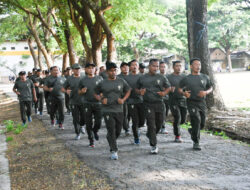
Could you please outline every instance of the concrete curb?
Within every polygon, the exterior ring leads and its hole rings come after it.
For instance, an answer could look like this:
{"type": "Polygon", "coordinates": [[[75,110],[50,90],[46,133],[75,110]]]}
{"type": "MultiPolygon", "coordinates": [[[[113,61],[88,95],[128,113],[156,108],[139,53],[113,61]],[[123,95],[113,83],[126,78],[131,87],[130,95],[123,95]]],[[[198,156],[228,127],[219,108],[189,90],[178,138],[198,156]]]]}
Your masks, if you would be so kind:
{"type": "MultiPolygon", "coordinates": [[[[11,190],[11,185],[9,173],[9,164],[8,159],[5,154],[5,153],[7,149],[6,136],[4,134],[0,134],[0,190],[11,190]]],[[[0,130],[5,128],[4,126],[0,126],[0,130]]]]}

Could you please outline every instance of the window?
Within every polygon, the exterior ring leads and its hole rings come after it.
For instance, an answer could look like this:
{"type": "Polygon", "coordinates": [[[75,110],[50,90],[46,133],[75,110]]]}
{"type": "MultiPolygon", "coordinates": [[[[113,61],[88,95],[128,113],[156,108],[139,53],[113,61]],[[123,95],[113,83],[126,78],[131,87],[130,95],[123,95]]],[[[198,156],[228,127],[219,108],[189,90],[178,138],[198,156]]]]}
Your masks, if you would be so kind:
{"type": "Polygon", "coordinates": [[[15,47],[11,47],[11,50],[15,50],[15,47]]]}
{"type": "Polygon", "coordinates": [[[26,46],[26,47],[23,48],[26,50],[30,49],[26,46]]]}
{"type": "Polygon", "coordinates": [[[2,50],[6,50],[7,48],[6,47],[2,47],[2,50]]]}

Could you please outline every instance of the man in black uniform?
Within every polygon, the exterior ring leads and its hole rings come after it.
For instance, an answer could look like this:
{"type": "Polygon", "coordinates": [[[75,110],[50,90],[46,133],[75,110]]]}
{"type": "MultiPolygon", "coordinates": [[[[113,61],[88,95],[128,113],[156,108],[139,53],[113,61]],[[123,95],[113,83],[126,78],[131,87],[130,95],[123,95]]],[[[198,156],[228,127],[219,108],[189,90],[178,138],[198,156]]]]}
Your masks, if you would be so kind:
{"type": "Polygon", "coordinates": [[[144,73],[145,75],[145,70],[146,66],[142,63],[140,63],[139,66],[139,74],[143,75],[144,73]]]}
{"type": "Polygon", "coordinates": [[[79,64],[74,64],[73,66],[72,64],[73,75],[68,77],[65,82],[62,89],[63,92],[68,94],[70,98],[70,103],[69,103],[72,109],[73,124],[75,129],[76,136],[75,138],[76,140],[80,140],[80,134],[82,130],[81,128],[82,128],[85,123],[85,119],[82,97],[79,95],[78,90],[79,84],[81,79],[82,79],[80,71],[81,68],[79,64]]]}
{"type": "Polygon", "coordinates": [[[141,96],[139,91],[136,90],[136,85],[138,80],[140,76],[138,73],[138,68],[139,66],[137,61],[136,60],[132,60],[129,64],[130,70],[131,71],[129,75],[124,78],[132,89],[131,92],[131,93],[127,101],[128,107],[128,112],[129,114],[132,118],[132,127],[134,139],[134,144],[138,145],[140,144],[140,140],[139,135],[140,137],[139,131],[139,127],[144,126],[145,121],[144,110],[143,101],[142,96],[141,96]]]}
{"type": "Polygon", "coordinates": [[[172,114],[174,118],[173,125],[173,129],[175,137],[175,142],[181,143],[182,142],[180,130],[180,124],[181,124],[185,123],[186,119],[187,111],[186,100],[185,96],[184,96],[178,92],[179,85],[180,81],[186,76],[183,74],[181,74],[181,70],[182,64],[181,66],[181,61],[173,61],[173,68],[174,72],[166,77],[168,78],[168,79],[171,85],[171,90],[169,94],[169,99],[170,109],[172,114]]]}
{"type": "MultiPolygon", "coordinates": [[[[161,128],[160,132],[163,134],[168,134],[168,132],[165,125],[165,122],[168,115],[169,109],[169,105],[168,100],[169,102],[169,98],[168,94],[164,97],[163,98],[163,103],[164,101],[166,111],[165,112],[165,117],[162,128],[161,128]]],[[[160,74],[166,77],[167,75],[166,76],[167,70],[167,66],[165,62],[161,61],[159,65],[160,74]]]]}
{"type": "Polygon", "coordinates": [[[53,66],[51,70],[51,77],[48,78],[45,82],[44,88],[45,90],[50,92],[51,104],[50,116],[51,120],[51,123],[54,127],[55,123],[55,117],[57,111],[59,116],[58,120],[59,128],[63,130],[64,114],[64,94],[61,90],[65,81],[65,78],[61,76],[60,75],[60,71],[58,67],[57,66],[53,66]]]}
{"type": "Polygon", "coordinates": [[[87,76],[82,79],[79,84],[79,93],[84,96],[84,104],[85,112],[86,128],[87,132],[89,141],[89,147],[94,148],[95,146],[94,141],[94,137],[97,142],[99,139],[98,132],[101,126],[102,113],[101,112],[101,102],[96,99],[94,95],[94,90],[99,83],[103,80],[101,76],[95,76],[95,70],[96,66],[95,65],[91,63],[87,63],[85,67],[86,74],[87,76]],[[93,117],[94,119],[94,126],[93,123],[93,117]]]}
{"type": "MultiPolygon", "coordinates": [[[[124,102],[123,107],[124,118],[123,119],[123,128],[125,132],[125,135],[128,136],[130,135],[129,129],[128,118],[128,107],[126,102],[124,102]]],[[[128,63],[124,62],[122,62],[120,66],[121,73],[118,76],[116,76],[125,80],[125,77],[127,77],[129,73],[129,67],[128,63]]]]}
{"type": "Polygon", "coordinates": [[[32,97],[35,102],[37,101],[35,89],[34,85],[32,81],[26,78],[26,72],[24,71],[20,71],[19,74],[20,79],[16,81],[14,85],[13,90],[18,96],[20,107],[21,118],[24,126],[26,123],[26,115],[28,120],[30,122],[32,121],[31,116],[32,97]]]}
{"type": "Polygon", "coordinates": [[[191,127],[189,130],[190,134],[191,134],[191,138],[194,142],[193,147],[194,150],[201,150],[201,148],[199,144],[200,138],[200,129],[203,129],[205,125],[206,113],[206,106],[205,97],[213,90],[211,82],[208,76],[204,74],[200,73],[201,67],[201,62],[199,58],[193,58],[195,59],[191,59],[190,64],[191,70],[191,74],[187,76],[180,81],[179,90],[179,92],[187,98],[187,105],[190,116],[192,129],[191,127]]]}
{"type": "Polygon", "coordinates": [[[100,75],[103,79],[107,79],[108,77],[107,70],[103,69],[105,68],[103,67],[102,71],[100,67],[99,77],[100,75]]]}
{"type": "Polygon", "coordinates": [[[37,97],[37,101],[35,103],[35,114],[38,114],[37,110],[38,112],[39,110],[39,114],[42,115],[43,113],[44,96],[42,88],[42,73],[41,69],[37,69],[36,73],[37,74],[32,77],[33,84],[34,82],[37,97]]]}
{"type": "Polygon", "coordinates": [[[107,129],[107,139],[110,147],[111,155],[111,160],[118,160],[118,152],[117,154],[118,149],[116,141],[120,134],[123,124],[123,105],[126,100],[130,94],[130,88],[125,80],[120,78],[116,77],[117,67],[115,63],[111,62],[106,62],[106,66],[108,75],[108,79],[105,79],[98,84],[95,89],[95,95],[96,99],[102,102],[102,110],[107,129]]]}
{"type": "MultiPolygon", "coordinates": [[[[65,104],[67,111],[68,114],[72,113],[71,112],[70,102],[70,98],[68,94],[66,92],[65,94],[65,104]]],[[[72,72],[70,67],[67,67],[64,73],[64,76],[67,80],[72,74],[72,72]]]]}
{"type": "Polygon", "coordinates": [[[140,77],[137,83],[137,89],[140,90],[140,94],[143,96],[143,100],[145,108],[147,124],[148,128],[147,133],[147,137],[149,138],[151,149],[151,153],[153,154],[157,154],[158,152],[157,141],[157,134],[161,128],[164,121],[165,115],[165,106],[163,102],[163,98],[167,95],[170,90],[170,85],[168,81],[165,76],[160,75],[162,74],[157,74],[157,72],[159,68],[159,61],[156,59],[151,59],[149,63],[149,73],[140,76],[140,77]]]}
{"type": "MultiPolygon", "coordinates": [[[[50,114],[50,105],[49,96],[49,92],[44,90],[44,95],[47,111],[47,113],[50,114]]],[[[45,81],[47,80],[50,75],[50,74],[49,70],[46,70],[45,72],[45,76],[42,80],[41,82],[41,86],[44,88],[45,81]]]]}

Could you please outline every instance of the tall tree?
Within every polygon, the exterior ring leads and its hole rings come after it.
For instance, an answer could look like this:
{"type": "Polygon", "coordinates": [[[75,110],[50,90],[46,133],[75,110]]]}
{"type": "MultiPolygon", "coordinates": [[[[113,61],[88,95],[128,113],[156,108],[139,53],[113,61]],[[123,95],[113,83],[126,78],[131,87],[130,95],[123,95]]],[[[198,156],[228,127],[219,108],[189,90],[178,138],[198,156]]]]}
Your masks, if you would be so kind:
{"type": "Polygon", "coordinates": [[[192,58],[197,57],[201,59],[201,61],[202,67],[201,72],[208,75],[210,78],[213,84],[214,92],[207,96],[207,104],[208,108],[215,106],[219,109],[224,109],[225,107],[224,103],[221,96],[214,77],[210,63],[208,44],[207,25],[207,0],[186,0],[187,23],[188,41],[189,57],[192,58]]]}

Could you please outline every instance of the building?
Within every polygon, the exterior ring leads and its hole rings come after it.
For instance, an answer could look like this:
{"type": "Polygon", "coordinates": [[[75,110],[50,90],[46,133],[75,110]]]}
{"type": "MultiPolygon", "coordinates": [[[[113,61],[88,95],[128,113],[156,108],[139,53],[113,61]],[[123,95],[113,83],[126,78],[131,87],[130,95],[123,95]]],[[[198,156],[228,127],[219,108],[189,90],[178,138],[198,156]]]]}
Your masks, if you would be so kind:
{"type": "Polygon", "coordinates": [[[224,52],[224,51],[219,48],[211,48],[209,49],[210,53],[210,57],[211,65],[213,69],[213,71],[221,72],[222,70],[226,70],[227,66],[226,55],[224,52]]]}
{"type": "Polygon", "coordinates": [[[232,64],[232,68],[247,68],[247,67],[250,63],[250,51],[239,51],[237,52],[232,52],[231,56],[232,64]]]}
{"type": "MultiPolygon", "coordinates": [[[[30,52],[29,47],[27,41],[19,41],[15,42],[5,42],[1,44],[0,45],[0,77],[4,77],[18,74],[18,72],[22,70],[27,71],[31,71],[34,66],[34,62],[30,52]]],[[[61,67],[62,63],[62,56],[59,56],[55,61],[55,65],[61,67]]],[[[37,55],[37,48],[36,44],[33,44],[33,46],[37,55]]],[[[45,69],[46,67],[45,61],[42,57],[42,62],[44,66],[45,69]]]]}

